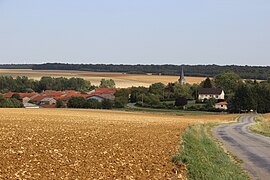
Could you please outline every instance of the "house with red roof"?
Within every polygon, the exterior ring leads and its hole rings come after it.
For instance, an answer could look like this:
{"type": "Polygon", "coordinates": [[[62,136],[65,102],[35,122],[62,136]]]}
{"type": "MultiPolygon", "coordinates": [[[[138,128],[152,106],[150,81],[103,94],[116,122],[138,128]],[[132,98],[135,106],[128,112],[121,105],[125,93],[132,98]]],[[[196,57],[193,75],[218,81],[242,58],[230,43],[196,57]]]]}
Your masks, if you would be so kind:
{"type": "Polygon", "coordinates": [[[66,104],[67,104],[70,98],[73,97],[82,97],[85,99],[95,99],[101,102],[105,99],[114,100],[115,98],[114,93],[115,95],[116,89],[114,88],[97,88],[91,91],[90,91],[86,94],[84,94],[78,91],[72,90],[59,91],[51,90],[46,90],[40,93],[38,93],[32,92],[34,93],[11,92],[4,94],[5,99],[6,98],[11,98],[14,94],[18,94],[20,95],[20,99],[25,105],[33,103],[42,107],[47,108],[55,108],[57,100],[61,100],[66,104]]]}
{"type": "Polygon", "coordinates": [[[36,93],[32,92],[34,93],[24,93],[18,92],[20,93],[16,92],[10,92],[3,95],[5,96],[3,97],[8,98],[13,98],[11,97],[15,94],[17,94],[21,97],[18,99],[22,100],[23,103],[27,103],[31,100],[38,96],[40,94],[36,93]]]}
{"type": "Polygon", "coordinates": [[[104,99],[113,100],[115,99],[114,93],[115,95],[116,89],[114,88],[96,88],[96,89],[90,92],[87,98],[88,99],[94,99],[100,102],[102,102],[104,99]]]}
{"type": "Polygon", "coordinates": [[[228,104],[225,100],[224,102],[220,102],[215,104],[215,108],[218,109],[227,110],[228,108],[228,104]]]}

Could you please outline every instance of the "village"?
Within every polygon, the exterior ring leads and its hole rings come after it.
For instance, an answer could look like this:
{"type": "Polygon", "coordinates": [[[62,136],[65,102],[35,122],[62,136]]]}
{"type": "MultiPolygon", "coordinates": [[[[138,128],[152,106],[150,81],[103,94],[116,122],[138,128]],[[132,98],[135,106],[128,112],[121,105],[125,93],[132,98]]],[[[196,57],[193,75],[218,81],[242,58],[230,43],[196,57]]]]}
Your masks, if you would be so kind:
{"type": "MultiPolygon", "coordinates": [[[[96,88],[93,90],[89,91],[86,93],[81,93],[80,91],[70,90],[61,91],[49,90],[42,91],[41,93],[34,92],[30,93],[18,92],[9,92],[3,95],[3,97],[8,98],[16,98],[22,102],[24,108],[57,108],[57,101],[60,101],[64,104],[60,107],[67,107],[69,100],[73,97],[80,97],[86,100],[94,100],[100,103],[105,100],[114,101],[115,99],[115,94],[118,90],[115,88],[96,88]]],[[[223,90],[219,88],[203,88],[198,91],[198,100],[203,101],[201,102],[211,99],[215,99],[220,101],[214,104],[214,108],[222,110],[226,110],[229,108],[227,107],[228,103],[224,101],[225,97],[225,94],[223,90]]],[[[129,96],[130,98],[130,93],[129,96]]]]}
{"type": "Polygon", "coordinates": [[[58,100],[61,100],[64,104],[64,106],[66,106],[71,97],[81,97],[87,100],[92,99],[99,101],[97,102],[101,102],[105,99],[110,100],[114,100],[115,98],[114,93],[115,95],[116,89],[114,88],[97,88],[93,90],[86,93],[82,93],[78,91],[72,90],[59,91],[51,90],[46,90],[40,93],[34,92],[30,93],[16,92],[10,92],[3,95],[6,98],[11,98],[17,95],[19,95],[19,99],[23,104],[25,108],[57,108],[56,104],[58,100]]]}

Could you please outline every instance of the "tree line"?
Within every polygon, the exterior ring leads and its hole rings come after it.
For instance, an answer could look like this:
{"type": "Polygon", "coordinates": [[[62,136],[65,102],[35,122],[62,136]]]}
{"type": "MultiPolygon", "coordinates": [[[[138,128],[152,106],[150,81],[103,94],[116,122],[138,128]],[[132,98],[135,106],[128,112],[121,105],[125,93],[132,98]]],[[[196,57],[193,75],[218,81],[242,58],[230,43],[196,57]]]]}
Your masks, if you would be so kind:
{"type": "Polygon", "coordinates": [[[58,90],[56,91],[71,90],[84,91],[88,90],[92,87],[90,82],[81,78],[67,78],[61,77],[57,78],[49,77],[43,77],[39,80],[34,80],[29,78],[25,76],[19,76],[15,78],[14,78],[10,76],[0,76],[0,92],[4,93],[9,92],[40,92],[44,90],[58,90]]]}
{"type": "MultiPolygon", "coordinates": [[[[171,64],[163,65],[143,65],[139,64],[135,65],[127,65],[119,64],[121,65],[109,64],[74,64],[52,63],[48,63],[42,64],[33,65],[32,69],[35,70],[77,70],[81,71],[104,72],[118,72],[134,74],[144,74],[148,73],[168,75],[180,75],[181,66],[177,65],[169,65],[171,64]]],[[[238,74],[239,74],[241,78],[248,79],[257,79],[266,80],[270,75],[270,66],[246,66],[228,65],[224,66],[214,65],[183,65],[185,71],[185,75],[190,76],[209,77],[213,77],[223,72],[229,71],[233,71],[238,74]]]]}
{"type": "MultiPolygon", "coordinates": [[[[163,65],[143,65],[139,64],[135,65],[127,65],[119,64],[121,65],[109,64],[75,64],[53,63],[48,63],[44,64],[6,64],[0,65],[0,69],[22,69],[45,70],[77,70],[81,71],[104,72],[118,72],[134,74],[144,74],[148,73],[168,75],[180,75],[180,71],[181,67],[177,65],[169,65],[171,64],[163,65]]],[[[270,75],[270,66],[246,66],[228,65],[224,66],[214,65],[183,65],[185,72],[187,76],[212,77],[216,76],[220,73],[228,71],[233,71],[238,74],[239,74],[241,78],[248,79],[257,79],[266,80],[270,75]]]]}

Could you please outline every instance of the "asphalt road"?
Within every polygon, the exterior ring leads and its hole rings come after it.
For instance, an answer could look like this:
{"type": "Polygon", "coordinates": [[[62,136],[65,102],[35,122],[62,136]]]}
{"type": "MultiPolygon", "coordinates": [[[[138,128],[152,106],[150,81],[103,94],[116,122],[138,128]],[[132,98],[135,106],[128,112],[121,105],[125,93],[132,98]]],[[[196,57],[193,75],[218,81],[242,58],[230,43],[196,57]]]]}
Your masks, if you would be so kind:
{"type": "Polygon", "coordinates": [[[254,133],[249,130],[249,126],[255,122],[253,120],[256,115],[247,115],[240,118],[240,122],[231,124],[220,125],[213,129],[213,135],[221,141],[227,150],[237,157],[243,161],[242,166],[245,170],[246,169],[252,179],[269,180],[270,178],[270,138],[254,133]]]}

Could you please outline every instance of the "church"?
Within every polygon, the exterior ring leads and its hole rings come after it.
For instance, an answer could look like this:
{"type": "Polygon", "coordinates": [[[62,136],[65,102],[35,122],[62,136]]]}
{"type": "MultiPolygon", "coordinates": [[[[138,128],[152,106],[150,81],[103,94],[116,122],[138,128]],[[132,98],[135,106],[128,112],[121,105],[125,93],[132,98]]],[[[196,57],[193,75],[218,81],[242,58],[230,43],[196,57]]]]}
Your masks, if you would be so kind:
{"type": "Polygon", "coordinates": [[[184,70],[182,65],[182,70],[179,80],[178,78],[179,83],[183,84],[181,85],[186,84],[186,81],[184,75],[184,70]]]}

